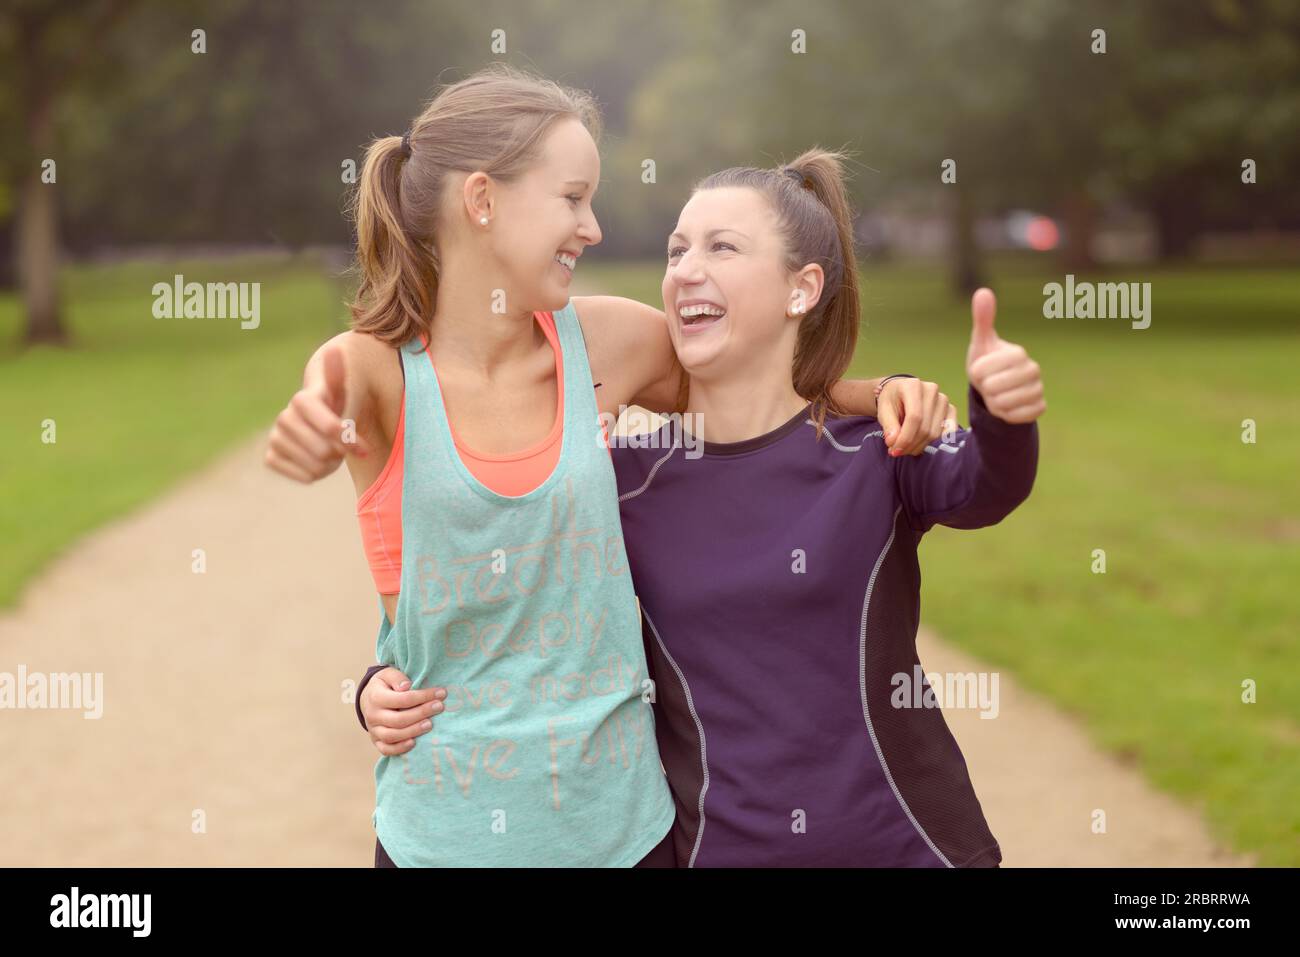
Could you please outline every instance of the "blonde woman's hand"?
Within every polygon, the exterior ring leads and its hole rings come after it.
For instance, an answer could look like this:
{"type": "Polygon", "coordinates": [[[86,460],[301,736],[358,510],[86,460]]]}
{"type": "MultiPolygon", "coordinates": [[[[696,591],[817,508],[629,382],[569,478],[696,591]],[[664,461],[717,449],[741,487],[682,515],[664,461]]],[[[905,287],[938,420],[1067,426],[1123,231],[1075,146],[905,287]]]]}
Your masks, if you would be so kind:
{"type": "Polygon", "coordinates": [[[264,462],[269,468],[299,482],[311,483],[331,474],[349,453],[364,457],[370,449],[356,434],[355,423],[342,417],[347,401],[345,358],[342,349],[336,346],[327,346],[322,353],[319,367],[309,366],[308,382],[293,397],[277,418],[270,434],[264,462]]]}
{"type": "Polygon", "coordinates": [[[922,454],[927,445],[947,432],[955,431],[957,426],[957,410],[936,383],[909,377],[889,379],[877,399],[877,418],[884,432],[884,440],[891,457],[922,454]]]}

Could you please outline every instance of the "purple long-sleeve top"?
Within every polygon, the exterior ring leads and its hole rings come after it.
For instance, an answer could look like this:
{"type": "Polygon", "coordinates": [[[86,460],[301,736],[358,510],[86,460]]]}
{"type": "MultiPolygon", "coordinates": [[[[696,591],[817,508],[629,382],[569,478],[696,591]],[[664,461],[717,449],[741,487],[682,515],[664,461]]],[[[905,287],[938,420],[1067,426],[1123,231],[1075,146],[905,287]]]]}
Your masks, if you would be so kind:
{"type": "Polygon", "coordinates": [[[1008,424],[991,415],[973,386],[969,391],[972,428],[929,445],[922,456],[889,457],[878,421],[868,417],[828,418],[819,442],[808,408],[768,434],[734,444],[703,443],[703,454],[690,458],[671,421],[642,448],[614,448],[627,555],[639,600],[655,698],[657,741],[678,810],[673,837],[679,866],[994,866],[1002,857],[973,790],[964,759],[938,708],[914,706],[925,693],[896,693],[920,673],[915,641],[919,615],[918,543],[933,524],[969,529],[998,523],[1029,495],[1036,475],[1037,425],[1008,424]]]}

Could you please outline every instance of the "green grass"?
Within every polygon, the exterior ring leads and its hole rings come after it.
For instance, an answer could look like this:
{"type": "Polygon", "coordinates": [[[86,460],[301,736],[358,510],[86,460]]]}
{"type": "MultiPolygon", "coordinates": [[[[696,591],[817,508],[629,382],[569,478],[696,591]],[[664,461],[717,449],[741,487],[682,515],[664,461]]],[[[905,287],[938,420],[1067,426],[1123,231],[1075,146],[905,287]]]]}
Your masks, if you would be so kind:
{"type": "MultiPolygon", "coordinates": [[[[1300,865],[1300,487],[1294,475],[1300,443],[1300,381],[1293,369],[1300,344],[1300,282],[1286,268],[1158,269],[1142,266],[1084,278],[1152,282],[1152,328],[1134,331],[1123,321],[1042,319],[1042,283],[1056,279],[1031,260],[1007,259],[994,264],[1001,335],[1028,347],[1043,367],[1050,407],[1042,421],[1040,473],[1032,499],[999,526],[974,532],[933,531],[923,548],[923,618],[948,638],[1053,700],[1079,720],[1099,743],[1137,765],[1154,783],[1201,808],[1219,839],[1272,865],[1300,865]],[[1258,685],[1258,704],[1241,703],[1241,683],[1249,678],[1258,685]],[[1241,420],[1256,420],[1259,440],[1242,444],[1241,420]],[[1107,574],[1091,573],[1092,550],[1106,550],[1107,574]]],[[[0,466],[0,606],[12,604],[22,584],[79,535],[147,500],[269,422],[296,385],[312,347],[343,326],[343,288],[310,262],[229,262],[67,269],[63,283],[76,349],[17,351],[19,307],[12,296],[0,298],[0,437],[8,453],[0,466]],[[244,331],[232,320],[154,320],[150,288],[176,272],[194,280],[262,281],[262,327],[244,331]],[[58,443],[41,443],[41,421],[56,419],[58,443]]],[[[970,324],[968,305],[949,296],[942,274],[927,265],[867,263],[864,272],[864,328],[852,375],[909,371],[940,381],[965,414],[964,359],[970,324]]],[[[662,265],[585,266],[584,288],[659,302],[662,265]]]]}
{"type": "Polygon", "coordinates": [[[146,501],[269,423],[301,381],[302,366],[316,345],[344,327],[343,287],[313,261],[233,260],[219,263],[183,262],[65,268],[60,282],[73,347],[20,349],[21,305],[13,294],[0,295],[0,441],[6,450],[0,472],[0,608],[13,606],[26,582],[79,536],[146,501]],[[261,281],[260,326],[241,330],[238,319],[155,319],[151,286],[178,273],[188,281],[261,281]],[[54,420],[56,442],[42,442],[46,419],[54,420]]]}
{"type": "MultiPolygon", "coordinates": [[[[1082,278],[1152,282],[1151,328],[1134,331],[1126,321],[1042,319],[1043,283],[1064,280],[1021,258],[996,262],[991,281],[999,296],[999,333],[1027,347],[1043,366],[1049,409],[1040,423],[1040,469],[1032,498],[998,527],[969,532],[937,528],[923,544],[922,618],[949,640],[1009,673],[1074,715],[1100,744],[1138,766],[1151,781],[1202,809],[1218,839],[1271,865],[1300,866],[1300,484],[1295,475],[1300,459],[1300,282],[1294,268],[1173,270],[1140,265],[1082,278]],[[1257,421],[1257,443],[1242,444],[1241,421],[1257,421]],[[1242,704],[1242,681],[1257,683],[1258,704],[1242,704]],[[1091,573],[1093,549],[1106,551],[1106,574],[1091,573]]],[[[864,264],[864,328],[851,376],[909,371],[940,382],[966,418],[964,361],[970,326],[969,304],[952,298],[943,275],[927,265],[864,264]]],[[[585,279],[590,288],[658,300],[662,264],[620,268],[585,279]]]]}

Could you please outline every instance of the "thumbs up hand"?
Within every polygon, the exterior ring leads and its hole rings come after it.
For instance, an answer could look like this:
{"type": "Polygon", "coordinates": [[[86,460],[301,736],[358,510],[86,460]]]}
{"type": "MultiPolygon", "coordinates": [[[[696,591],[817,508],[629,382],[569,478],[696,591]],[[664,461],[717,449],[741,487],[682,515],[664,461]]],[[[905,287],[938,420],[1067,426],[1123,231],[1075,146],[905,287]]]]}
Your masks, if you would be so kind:
{"type": "Polygon", "coordinates": [[[347,405],[347,373],[343,349],[335,344],[326,344],[319,353],[320,365],[308,364],[308,384],[297,392],[279,415],[271,432],[265,462],[268,467],[300,482],[309,483],[325,477],[335,470],[349,453],[364,457],[368,454],[368,446],[356,435],[355,422],[341,418],[347,405]]]}
{"type": "Polygon", "coordinates": [[[991,289],[981,288],[972,295],[972,331],[966,366],[968,379],[980,394],[988,410],[996,417],[1009,423],[1024,424],[1035,421],[1046,409],[1039,365],[1027,353],[1023,347],[1000,339],[994,329],[996,299],[991,289]]]}
{"type": "Polygon", "coordinates": [[[322,400],[336,415],[341,416],[346,404],[346,361],[341,350],[331,347],[323,354],[324,380],[320,395],[322,400]]]}

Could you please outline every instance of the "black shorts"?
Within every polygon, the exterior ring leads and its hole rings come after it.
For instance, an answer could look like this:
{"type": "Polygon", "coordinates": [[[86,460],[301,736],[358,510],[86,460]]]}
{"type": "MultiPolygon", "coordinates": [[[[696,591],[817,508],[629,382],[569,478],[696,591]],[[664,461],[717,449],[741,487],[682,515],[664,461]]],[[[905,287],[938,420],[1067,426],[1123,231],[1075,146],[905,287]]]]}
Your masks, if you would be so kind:
{"type": "MultiPolygon", "coordinates": [[[[677,867],[672,841],[672,831],[670,830],[656,847],[651,850],[643,859],[634,866],[638,868],[659,867],[673,868],[677,867]]],[[[375,867],[397,867],[385,852],[377,837],[375,856],[375,867]]],[[[995,864],[991,866],[998,869],[1001,864],[995,864]]]]}

